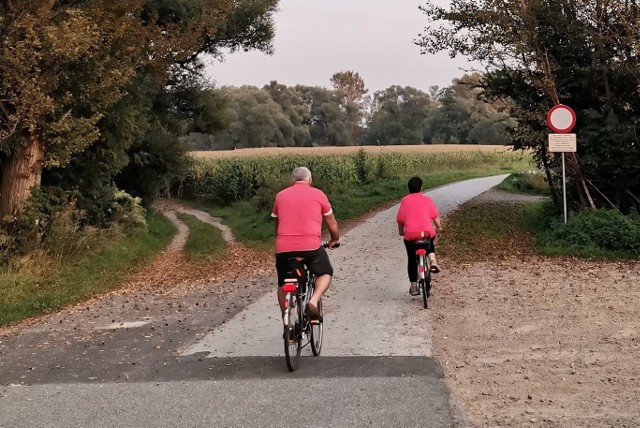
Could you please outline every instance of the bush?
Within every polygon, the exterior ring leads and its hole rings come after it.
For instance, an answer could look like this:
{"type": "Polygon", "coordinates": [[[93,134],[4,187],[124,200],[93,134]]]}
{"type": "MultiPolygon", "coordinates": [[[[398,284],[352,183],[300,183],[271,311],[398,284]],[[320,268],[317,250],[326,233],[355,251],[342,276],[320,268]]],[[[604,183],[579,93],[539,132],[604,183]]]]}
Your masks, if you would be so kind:
{"type": "Polygon", "coordinates": [[[75,192],[61,190],[59,187],[42,187],[34,189],[18,217],[5,217],[0,223],[0,265],[18,268],[32,268],[40,262],[57,263],[93,252],[102,248],[104,243],[122,233],[139,234],[146,230],[145,210],[140,204],[140,200],[122,192],[116,192],[108,209],[109,227],[102,227],[104,224],[94,225],[87,220],[86,212],[78,207],[75,192]]]}
{"type": "Polygon", "coordinates": [[[546,221],[538,215],[537,228],[541,232],[540,241],[543,252],[558,253],[585,256],[610,256],[636,257],[640,256],[640,215],[633,213],[625,215],[616,210],[586,210],[570,216],[566,225],[558,214],[554,220],[546,221]],[[545,229],[540,228],[546,223],[547,225],[545,229]]]}

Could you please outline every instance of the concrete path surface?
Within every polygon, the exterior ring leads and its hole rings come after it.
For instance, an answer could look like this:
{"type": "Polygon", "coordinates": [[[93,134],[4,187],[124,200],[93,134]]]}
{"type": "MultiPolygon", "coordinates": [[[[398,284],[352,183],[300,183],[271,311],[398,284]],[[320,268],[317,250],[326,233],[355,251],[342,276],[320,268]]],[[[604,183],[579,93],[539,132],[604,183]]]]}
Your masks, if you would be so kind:
{"type": "MultiPolygon", "coordinates": [[[[205,336],[183,322],[176,330],[189,337],[176,355],[152,356],[151,350],[139,357],[123,347],[134,340],[140,346],[139,338],[157,337],[164,323],[132,324],[129,331],[100,336],[103,348],[72,344],[55,367],[48,366],[35,377],[27,367],[20,375],[5,371],[10,381],[0,379],[0,411],[0,427],[51,427],[66,426],[101,427],[168,427],[179,426],[254,427],[349,427],[356,426],[451,427],[462,423],[451,406],[439,363],[432,358],[430,312],[422,309],[421,300],[409,296],[404,248],[395,223],[396,205],[349,231],[342,239],[343,246],[330,253],[335,272],[334,282],[325,299],[325,335],[321,357],[305,356],[295,373],[288,373],[283,356],[282,328],[274,289],[205,336]],[[77,355],[103,355],[111,351],[125,362],[110,365],[103,359],[97,367],[77,355]],[[30,386],[16,384],[16,379],[28,379],[30,386]]],[[[462,203],[498,184],[507,175],[465,181],[428,192],[444,215],[462,203]]],[[[433,303],[437,304],[437,277],[433,303]]],[[[441,279],[447,275],[444,265],[441,279]]]]}

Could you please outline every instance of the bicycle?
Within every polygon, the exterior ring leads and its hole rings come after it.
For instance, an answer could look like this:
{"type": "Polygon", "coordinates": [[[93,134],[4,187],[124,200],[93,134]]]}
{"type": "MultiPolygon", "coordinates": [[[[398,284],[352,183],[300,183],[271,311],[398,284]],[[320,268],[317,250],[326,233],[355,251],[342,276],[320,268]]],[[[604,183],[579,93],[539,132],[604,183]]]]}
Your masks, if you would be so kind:
{"type": "MultiPolygon", "coordinates": [[[[283,314],[285,355],[287,367],[292,372],[298,369],[301,350],[310,344],[313,356],[319,356],[322,348],[323,332],[323,321],[312,319],[306,312],[306,307],[313,293],[315,281],[315,275],[308,270],[303,257],[294,257],[289,259],[290,269],[282,287],[285,294],[285,306],[283,314]]],[[[317,306],[321,319],[323,316],[323,307],[321,299],[317,306]]],[[[323,243],[324,248],[328,248],[328,243],[323,243]]],[[[338,248],[338,244],[333,248],[338,248]]]]}
{"type": "MultiPolygon", "coordinates": [[[[429,299],[432,285],[431,272],[431,264],[428,257],[426,248],[418,248],[416,251],[418,275],[418,289],[423,298],[424,309],[428,309],[428,297],[429,299]]],[[[414,242],[419,246],[428,247],[431,245],[431,238],[423,238],[414,242]]]]}

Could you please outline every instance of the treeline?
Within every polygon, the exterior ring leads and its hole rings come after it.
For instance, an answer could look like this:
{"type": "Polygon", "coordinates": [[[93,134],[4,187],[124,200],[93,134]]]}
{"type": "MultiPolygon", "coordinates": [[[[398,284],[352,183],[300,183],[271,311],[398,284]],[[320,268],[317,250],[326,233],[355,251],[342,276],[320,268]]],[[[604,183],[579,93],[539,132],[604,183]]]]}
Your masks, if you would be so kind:
{"type": "Polygon", "coordinates": [[[375,145],[428,144],[509,144],[508,127],[514,123],[499,112],[503,106],[499,102],[489,103],[480,98],[481,90],[476,87],[480,77],[473,75],[454,80],[451,86],[441,89],[433,86],[428,93],[409,87],[393,86],[370,95],[358,73],[349,71],[334,74],[331,79],[334,88],[314,87],[301,85],[287,86],[274,81],[261,88],[250,86],[222,88],[216,92],[227,104],[224,113],[226,127],[210,134],[192,133],[188,143],[193,150],[228,150],[240,148],[375,145]]]}

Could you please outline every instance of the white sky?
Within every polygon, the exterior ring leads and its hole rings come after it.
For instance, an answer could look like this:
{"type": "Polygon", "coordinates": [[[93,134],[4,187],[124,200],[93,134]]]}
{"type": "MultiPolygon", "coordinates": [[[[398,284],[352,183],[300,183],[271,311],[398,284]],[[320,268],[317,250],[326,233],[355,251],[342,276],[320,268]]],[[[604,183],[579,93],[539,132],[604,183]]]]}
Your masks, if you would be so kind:
{"type": "MultiPolygon", "coordinates": [[[[275,53],[270,56],[260,52],[238,53],[228,55],[223,63],[213,62],[207,68],[207,73],[215,82],[217,86],[250,84],[261,87],[273,80],[291,86],[298,84],[330,87],[329,79],[335,72],[351,70],[360,74],[370,92],[387,88],[392,85],[410,86],[426,91],[431,85],[448,86],[453,78],[461,77],[472,66],[462,58],[450,59],[446,52],[435,55],[420,55],[420,48],[412,43],[423,30],[427,23],[426,17],[417,7],[424,2],[417,0],[280,0],[279,11],[275,16],[276,30],[274,42],[275,53]]],[[[449,0],[436,0],[439,4],[447,5],[449,0]]]]}

